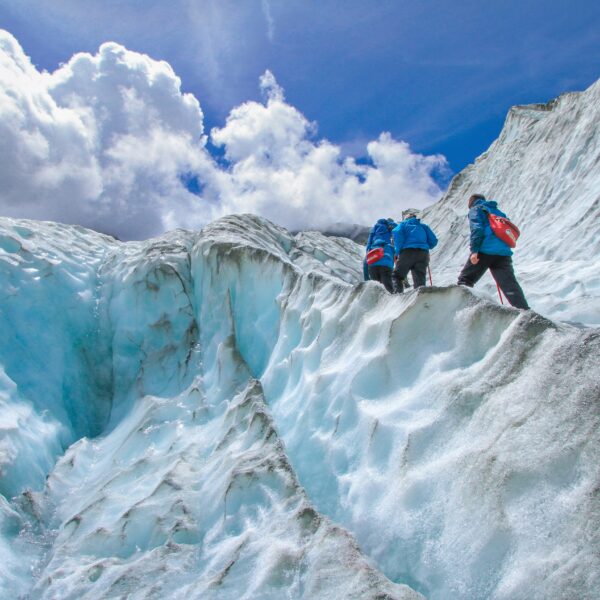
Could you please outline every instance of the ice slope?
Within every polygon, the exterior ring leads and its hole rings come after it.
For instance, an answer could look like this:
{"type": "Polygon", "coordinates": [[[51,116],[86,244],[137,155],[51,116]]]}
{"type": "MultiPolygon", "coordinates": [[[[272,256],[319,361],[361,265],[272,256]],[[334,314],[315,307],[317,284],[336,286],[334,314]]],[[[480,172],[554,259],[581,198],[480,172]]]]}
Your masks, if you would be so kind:
{"type": "MultiPolygon", "coordinates": [[[[473,193],[481,193],[499,202],[500,206],[519,226],[522,234],[514,256],[516,270],[530,304],[538,312],[553,319],[600,325],[600,132],[600,80],[583,92],[565,94],[547,104],[516,106],[510,110],[500,136],[476,162],[456,176],[444,197],[430,209],[424,211],[423,220],[431,225],[441,240],[432,257],[434,282],[441,285],[456,283],[457,276],[468,255],[468,230],[466,200],[473,193]]],[[[489,297],[498,297],[491,277],[486,276],[478,288],[489,297]]]]}
{"type": "Polygon", "coordinates": [[[430,598],[593,598],[600,583],[599,547],[598,444],[600,437],[599,331],[583,332],[560,328],[534,314],[520,314],[477,301],[461,289],[431,289],[392,300],[370,286],[320,295],[310,300],[314,292],[298,287],[290,297],[277,345],[263,379],[265,393],[295,469],[317,507],[354,533],[360,543],[390,578],[407,582],[430,598]]]}
{"type": "Polygon", "coordinates": [[[377,283],[360,283],[362,250],[350,241],[309,233],[293,236],[266,221],[248,215],[225,218],[196,233],[177,231],[147,242],[124,244],[85,230],[52,224],[0,219],[1,326],[0,363],[2,494],[0,505],[0,597],[5,598],[420,598],[405,583],[430,598],[594,598],[600,586],[600,460],[600,331],[553,323],[534,313],[499,307],[457,287],[427,289],[392,298],[377,283]]]}

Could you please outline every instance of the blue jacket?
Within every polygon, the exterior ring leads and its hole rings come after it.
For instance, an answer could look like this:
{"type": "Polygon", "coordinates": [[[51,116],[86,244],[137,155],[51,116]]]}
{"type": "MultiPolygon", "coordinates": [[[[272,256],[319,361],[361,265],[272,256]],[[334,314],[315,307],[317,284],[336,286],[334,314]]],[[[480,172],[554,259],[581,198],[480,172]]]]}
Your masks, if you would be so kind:
{"type": "Polygon", "coordinates": [[[435,247],[438,242],[437,238],[428,225],[422,224],[418,218],[414,217],[410,217],[399,224],[393,231],[394,245],[398,256],[402,250],[409,248],[415,248],[429,250],[435,247]]]}
{"type": "Polygon", "coordinates": [[[394,247],[392,244],[392,238],[391,229],[396,226],[396,223],[390,219],[379,219],[372,229],[367,242],[366,253],[375,248],[380,247],[384,247],[384,256],[378,261],[369,266],[384,266],[393,268],[394,264],[394,247]]]}
{"type": "Polygon", "coordinates": [[[476,253],[480,252],[490,255],[511,256],[513,253],[509,246],[494,234],[489,224],[489,220],[486,213],[482,208],[483,207],[493,214],[504,217],[506,217],[505,213],[497,209],[497,201],[481,200],[477,200],[473,205],[469,211],[470,239],[470,249],[471,253],[476,253]]]}

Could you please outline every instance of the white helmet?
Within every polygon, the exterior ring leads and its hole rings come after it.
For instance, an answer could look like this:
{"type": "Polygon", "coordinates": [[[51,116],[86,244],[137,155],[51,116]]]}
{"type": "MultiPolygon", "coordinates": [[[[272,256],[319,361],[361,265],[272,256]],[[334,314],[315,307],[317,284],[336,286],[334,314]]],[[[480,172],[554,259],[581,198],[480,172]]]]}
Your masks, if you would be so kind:
{"type": "Polygon", "coordinates": [[[412,216],[418,217],[420,213],[420,210],[411,208],[409,208],[402,211],[402,220],[404,220],[412,216]]]}

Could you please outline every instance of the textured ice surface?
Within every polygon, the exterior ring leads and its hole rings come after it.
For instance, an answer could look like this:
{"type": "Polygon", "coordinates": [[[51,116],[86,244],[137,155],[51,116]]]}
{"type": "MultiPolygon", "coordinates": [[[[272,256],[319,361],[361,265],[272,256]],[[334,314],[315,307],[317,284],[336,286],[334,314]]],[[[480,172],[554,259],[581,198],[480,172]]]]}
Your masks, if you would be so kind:
{"type": "Polygon", "coordinates": [[[360,550],[351,534],[318,512],[294,472],[264,396],[262,384],[252,373],[264,370],[277,339],[282,285],[303,268],[329,278],[339,270],[339,283],[358,279],[361,250],[347,240],[328,240],[320,234],[302,234],[292,238],[287,232],[251,217],[226,220],[200,234],[178,231],[145,243],[122,244],[94,233],[58,225],[2,219],[0,236],[3,295],[0,390],[2,493],[0,507],[0,597],[65,598],[420,598],[409,587],[389,581],[360,550]]]}
{"type": "Polygon", "coordinates": [[[20,491],[24,485],[39,487],[56,457],[74,440],[85,435],[96,435],[102,431],[109,417],[112,390],[107,333],[100,331],[100,311],[106,310],[99,298],[101,291],[99,276],[100,265],[112,249],[111,239],[80,228],[48,223],[32,223],[7,220],[2,222],[0,238],[0,328],[2,335],[0,350],[0,420],[3,433],[0,443],[0,492],[8,497],[20,491]]]}
{"type": "Polygon", "coordinates": [[[490,303],[459,287],[431,288],[391,298],[377,283],[360,283],[362,250],[351,242],[314,233],[293,235],[254,216],[224,218],[199,233],[176,231],[147,242],[123,244],[89,231],[52,224],[0,219],[1,312],[0,381],[2,496],[0,500],[0,590],[3,598],[418,598],[418,591],[431,598],[593,598],[600,584],[599,554],[600,331],[580,329],[490,303]]]}
{"type": "MultiPolygon", "coordinates": [[[[481,193],[498,201],[501,207],[520,228],[521,234],[514,256],[515,267],[529,302],[536,311],[555,320],[578,322],[600,326],[600,194],[600,80],[584,92],[566,94],[545,105],[516,106],[510,110],[502,133],[489,149],[454,179],[445,197],[424,213],[423,220],[432,226],[441,241],[431,256],[434,284],[445,285],[456,283],[458,273],[468,257],[468,227],[466,200],[473,193],[481,193]]],[[[492,277],[487,274],[476,289],[485,296],[498,298],[492,277]]]]}

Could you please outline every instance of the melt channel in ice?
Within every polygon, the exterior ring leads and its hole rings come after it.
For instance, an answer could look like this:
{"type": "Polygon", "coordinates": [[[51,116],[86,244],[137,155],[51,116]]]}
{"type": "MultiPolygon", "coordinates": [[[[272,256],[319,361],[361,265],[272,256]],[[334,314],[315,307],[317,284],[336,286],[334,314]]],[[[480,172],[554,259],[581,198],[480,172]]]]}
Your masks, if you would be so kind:
{"type": "Polygon", "coordinates": [[[0,577],[4,598],[419,598],[592,598],[600,585],[598,466],[600,424],[598,363],[600,340],[599,330],[554,323],[534,313],[496,306],[459,287],[429,288],[392,298],[376,282],[360,283],[362,249],[349,241],[306,232],[295,236],[255,216],[225,217],[198,233],[177,231],[147,242],[125,244],[83,229],[1,218],[0,255],[2,341],[0,345],[1,446],[0,577]]]}

